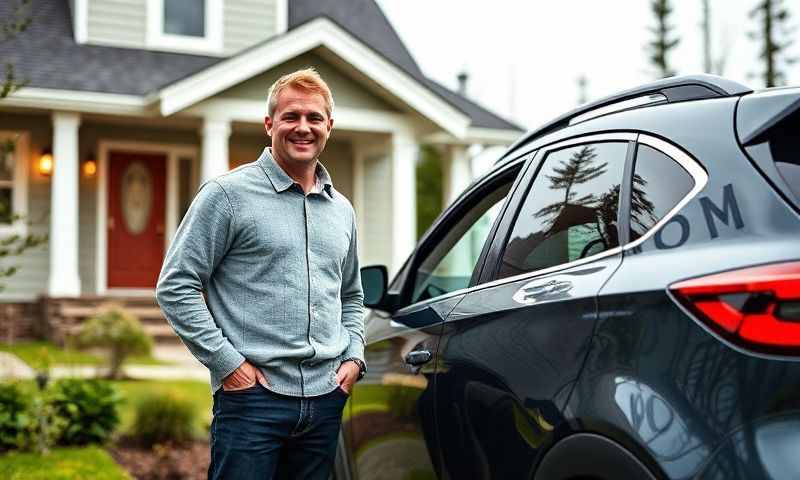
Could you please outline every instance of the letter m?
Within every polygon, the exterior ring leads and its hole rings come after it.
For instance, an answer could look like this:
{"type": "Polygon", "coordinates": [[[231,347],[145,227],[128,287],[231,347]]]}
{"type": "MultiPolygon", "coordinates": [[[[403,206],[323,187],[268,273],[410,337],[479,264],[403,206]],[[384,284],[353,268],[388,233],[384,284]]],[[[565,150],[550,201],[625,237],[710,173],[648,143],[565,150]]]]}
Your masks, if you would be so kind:
{"type": "Polygon", "coordinates": [[[732,216],[736,230],[743,228],[744,224],[742,218],[733,190],[732,184],[728,184],[723,187],[723,200],[721,209],[716,205],[707,197],[700,198],[700,201],[711,238],[717,238],[719,235],[714,217],[718,218],[725,226],[729,225],[729,218],[732,216]]]}

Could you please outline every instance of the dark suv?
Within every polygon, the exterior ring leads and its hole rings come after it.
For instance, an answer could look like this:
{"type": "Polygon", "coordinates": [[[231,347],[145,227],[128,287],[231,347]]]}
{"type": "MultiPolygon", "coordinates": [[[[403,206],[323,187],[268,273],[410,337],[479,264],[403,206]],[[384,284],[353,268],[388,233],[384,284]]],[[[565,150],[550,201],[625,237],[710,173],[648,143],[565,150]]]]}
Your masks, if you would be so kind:
{"type": "Polygon", "coordinates": [[[388,287],[383,266],[362,269],[367,304],[374,309],[367,320],[369,375],[356,386],[345,412],[337,478],[546,479],[800,479],[800,89],[773,89],[759,92],[715,76],[692,76],[661,80],[582,107],[525,136],[497,161],[495,168],[468,188],[436,221],[388,287]]]}

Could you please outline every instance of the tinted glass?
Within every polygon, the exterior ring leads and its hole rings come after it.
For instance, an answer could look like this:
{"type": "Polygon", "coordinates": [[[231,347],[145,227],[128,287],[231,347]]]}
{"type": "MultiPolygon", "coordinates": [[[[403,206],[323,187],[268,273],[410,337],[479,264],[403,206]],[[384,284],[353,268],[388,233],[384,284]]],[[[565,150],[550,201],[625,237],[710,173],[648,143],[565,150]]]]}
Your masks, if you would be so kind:
{"type": "Polygon", "coordinates": [[[631,218],[630,222],[631,240],[635,240],[640,237],[651,228],[683,198],[690,192],[694,185],[694,180],[679,164],[670,157],[648,146],[640,144],[637,150],[634,171],[631,202],[631,218]]]}
{"type": "Polygon", "coordinates": [[[546,157],[518,214],[502,259],[498,277],[502,278],[545,268],[587,257],[618,246],[617,221],[620,188],[628,145],[620,142],[583,145],[552,152],[546,157]]]}
{"type": "Polygon", "coordinates": [[[795,114],[792,120],[780,128],[770,139],[770,150],[777,169],[795,196],[795,199],[800,202],[800,137],[797,132],[800,132],[800,115],[795,114]]]}
{"type": "Polygon", "coordinates": [[[421,301],[467,287],[489,232],[513,183],[513,176],[500,186],[486,193],[477,205],[463,214],[421,264],[417,272],[414,285],[412,302],[421,301]]]}
{"type": "Polygon", "coordinates": [[[201,37],[205,37],[205,0],[164,0],[164,33],[178,35],[201,37]]]}

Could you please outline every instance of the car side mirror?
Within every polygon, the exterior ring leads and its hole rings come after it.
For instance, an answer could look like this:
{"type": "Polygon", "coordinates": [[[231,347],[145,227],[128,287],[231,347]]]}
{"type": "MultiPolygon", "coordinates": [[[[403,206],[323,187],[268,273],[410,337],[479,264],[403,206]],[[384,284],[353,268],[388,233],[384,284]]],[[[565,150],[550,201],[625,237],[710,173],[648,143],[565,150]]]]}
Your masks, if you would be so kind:
{"type": "Polygon", "coordinates": [[[382,301],[386,295],[388,279],[388,272],[386,267],[382,265],[368,266],[361,268],[361,279],[364,296],[364,305],[370,308],[381,307],[382,301]]]}

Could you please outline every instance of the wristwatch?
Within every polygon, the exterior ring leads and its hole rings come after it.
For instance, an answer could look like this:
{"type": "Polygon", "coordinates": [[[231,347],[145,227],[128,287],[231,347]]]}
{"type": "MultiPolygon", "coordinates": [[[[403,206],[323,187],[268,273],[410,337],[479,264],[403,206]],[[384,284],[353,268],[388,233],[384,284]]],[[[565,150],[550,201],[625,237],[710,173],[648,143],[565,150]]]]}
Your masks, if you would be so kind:
{"type": "Polygon", "coordinates": [[[341,362],[344,363],[348,361],[352,361],[358,365],[359,369],[359,376],[357,380],[359,380],[363,378],[367,370],[365,363],[360,359],[355,357],[352,357],[345,359],[341,362]]]}

